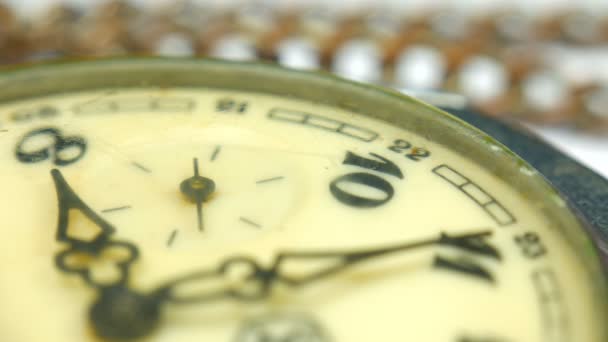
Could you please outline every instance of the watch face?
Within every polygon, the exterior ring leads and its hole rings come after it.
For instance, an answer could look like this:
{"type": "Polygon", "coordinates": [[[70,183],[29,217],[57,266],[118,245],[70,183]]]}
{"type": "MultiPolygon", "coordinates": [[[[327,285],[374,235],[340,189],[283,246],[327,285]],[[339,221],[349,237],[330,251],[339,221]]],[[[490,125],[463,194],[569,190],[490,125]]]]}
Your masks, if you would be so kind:
{"type": "Polygon", "coordinates": [[[115,62],[74,66],[67,65],[14,73],[4,79],[26,90],[10,95],[0,106],[0,178],[2,218],[0,302],[0,333],[12,341],[89,341],[142,340],[159,342],[222,341],[238,342],[417,341],[439,342],[602,341],[606,340],[604,279],[589,238],[562,200],[531,168],[483,135],[433,109],[408,99],[320,76],[298,74],[266,67],[191,61],[191,71],[163,61],[115,62]],[[232,73],[231,81],[214,81],[213,72],[232,73]],[[205,80],[203,87],[189,77],[205,80]]]}

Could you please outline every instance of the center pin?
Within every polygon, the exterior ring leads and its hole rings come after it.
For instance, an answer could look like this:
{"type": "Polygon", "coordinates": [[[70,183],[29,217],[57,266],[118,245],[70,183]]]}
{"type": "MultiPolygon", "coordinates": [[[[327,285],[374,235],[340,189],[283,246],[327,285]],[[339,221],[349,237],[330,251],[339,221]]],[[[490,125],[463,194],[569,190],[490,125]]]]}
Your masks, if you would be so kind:
{"type": "Polygon", "coordinates": [[[214,192],[215,190],[215,182],[208,178],[199,175],[198,158],[193,158],[194,176],[182,181],[180,185],[180,191],[189,201],[196,204],[198,221],[198,227],[200,231],[204,230],[202,206],[203,202],[207,201],[214,192]]]}

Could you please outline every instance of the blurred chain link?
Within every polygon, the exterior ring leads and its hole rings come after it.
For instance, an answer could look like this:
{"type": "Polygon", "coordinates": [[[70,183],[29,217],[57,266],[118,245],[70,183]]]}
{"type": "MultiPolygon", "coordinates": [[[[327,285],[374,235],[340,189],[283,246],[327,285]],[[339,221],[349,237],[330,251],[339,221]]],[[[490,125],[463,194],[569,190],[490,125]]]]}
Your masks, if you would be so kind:
{"type": "Polygon", "coordinates": [[[326,69],[351,79],[416,90],[443,90],[465,94],[475,107],[490,115],[515,117],[522,120],[546,124],[566,124],[593,132],[608,133],[608,83],[591,60],[586,66],[588,77],[578,77],[580,73],[566,73],[552,57],[558,51],[606,49],[603,56],[608,57],[608,17],[577,11],[569,11],[544,17],[506,10],[475,16],[452,11],[432,11],[415,15],[376,8],[356,13],[344,13],[321,8],[274,8],[258,3],[223,8],[198,5],[191,1],[179,1],[160,6],[136,7],[124,1],[108,1],[89,10],[61,4],[48,8],[44,13],[33,16],[20,16],[7,4],[0,1],[0,64],[63,58],[134,55],[207,56],[238,60],[260,59],[277,62],[288,67],[306,69],[326,69]]]}

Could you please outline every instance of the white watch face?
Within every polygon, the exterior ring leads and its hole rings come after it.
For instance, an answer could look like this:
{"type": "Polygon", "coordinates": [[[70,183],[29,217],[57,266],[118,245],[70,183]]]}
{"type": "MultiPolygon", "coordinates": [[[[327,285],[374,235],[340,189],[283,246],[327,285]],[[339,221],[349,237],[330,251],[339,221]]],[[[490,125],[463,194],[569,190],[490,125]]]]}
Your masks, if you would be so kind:
{"type": "MultiPolygon", "coordinates": [[[[160,342],[226,341],[235,342],[417,341],[440,342],[534,342],[599,341],[604,337],[595,280],[583,256],[587,251],[574,250],[548,213],[518,190],[518,184],[498,179],[490,164],[476,161],[475,150],[465,155],[429,137],[365,115],[294,98],[223,89],[152,88],[106,89],[25,99],[0,106],[0,196],[1,218],[0,333],[9,340],[38,342],[137,340],[160,342]]],[[[547,194],[546,201],[568,210],[556,194],[547,194]]],[[[522,165],[522,178],[533,171],[522,165]]]]}

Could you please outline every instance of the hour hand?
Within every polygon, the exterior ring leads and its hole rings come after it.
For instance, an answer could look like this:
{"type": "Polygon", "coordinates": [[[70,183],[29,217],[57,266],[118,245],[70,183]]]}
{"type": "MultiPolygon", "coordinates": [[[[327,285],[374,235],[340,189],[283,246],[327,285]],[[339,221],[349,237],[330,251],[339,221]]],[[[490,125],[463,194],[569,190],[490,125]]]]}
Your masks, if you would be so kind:
{"type": "Polygon", "coordinates": [[[108,242],[115,229],[111,224],[106,221],[97,214],[87,205],[80,198],[69,185],[61,173],[58,169],[53,169],[51,173],[56,189],[59,207],[56,237],[57,241],[69,243],[68,244],[74,249],[96,255],[108,242]],[[94,224],[95,230],[80,231],[71,227],[70,222],[70,211],[80,211],[88,220],[94,224]]]}
{"type": "Polygon", "coordinates": [[[88,284],[93,287],[100,288],[109,285],[127,284],[131,265],[138,258],[139,252],[138,248],[132,243],[110,239],[115,230],[115,228],[92,210],[74,191],[67,182],[59,170],[53,169],[51,173],[56,189],[58,200],[58,221],[55,240],[69,244],[67,248],[57,253],[55,257],[55,264],[60,271],[79,275],[88,284]],[[117,279],[113,279],[111,283],[99,282],[95,280],[93,275],[94,271],[90,257],[101,258],[103,253],[111,249],[115,250],[120,249],[126,251],[121,259],[115,261],[120,274],[117,279]],[[73,210],[79,212],[89,221],[83,224],[82,220],[78,220],[76,225],[70,221],[70,214],[73,210]]]}

